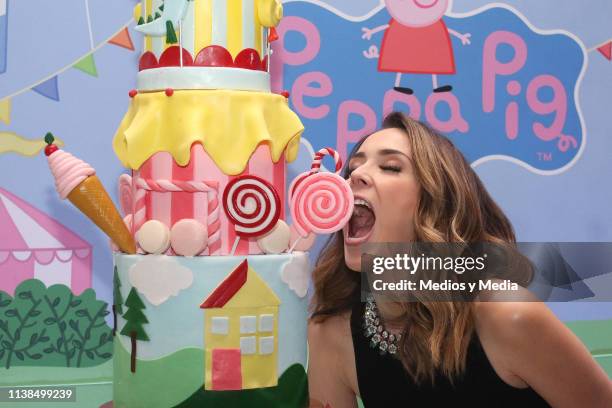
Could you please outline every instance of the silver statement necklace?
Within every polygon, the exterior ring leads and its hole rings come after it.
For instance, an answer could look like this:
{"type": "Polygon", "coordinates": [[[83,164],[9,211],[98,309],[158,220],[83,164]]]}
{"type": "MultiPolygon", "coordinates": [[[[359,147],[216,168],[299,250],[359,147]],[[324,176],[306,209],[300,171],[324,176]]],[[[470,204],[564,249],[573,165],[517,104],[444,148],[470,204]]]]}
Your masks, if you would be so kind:
{"type": "Polygon", "coordinates": [[[381,355],[388,353],[392,355],[396,354],[398,350],[398,343],[402,335],[395,335],[388,332],[383,326],[378,313],[378,309],[373,296],[374,295],[368,294],[366,300],[366,306],[364,314],[364,335],[370,339],[370,347],[378,349],[381,355]]]}

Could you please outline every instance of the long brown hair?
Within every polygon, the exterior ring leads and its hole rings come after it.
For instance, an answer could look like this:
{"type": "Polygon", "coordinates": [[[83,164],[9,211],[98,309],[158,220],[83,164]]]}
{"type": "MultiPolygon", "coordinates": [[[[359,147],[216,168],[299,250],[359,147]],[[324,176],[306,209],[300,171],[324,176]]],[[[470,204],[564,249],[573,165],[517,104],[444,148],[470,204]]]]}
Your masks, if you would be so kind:
{"type": "MultiPolygon", "coordinates": [[[[394,128],[402,130],[409,140],[412,153],[415,173],[422,190],[414,218],[415,241],[449,243],[488,242],[502,244],[515,244],[515,235],[510,222],[488,193],[479,178],[460,152],[450,140],[427,126],[401,113],[393,112],[383,120],[383,129],[394,128]]],[[[427,379],[434,381],[437,371],[451,380],[465,370],[467,350],[474,328],[472,303],[455,301],[419,301],[399,303],[400,317],[388,323],[400,323],[404,334],[399,345],[399,357],[408,373],[417,383],[427,379]]],[[[332,316],[348,311],[359,296],[359,273],[349,270],[345,263],[343,235],[341,231],[331,236],[322,251],[314,268],[313,277],[315,291],[311,305],[313,322],[321,322],[332,316]]],[[[365,136],[353,149],[343,171],[344,178],[348,178],[348,162],[368,136],[365,136]]],[[[526,284],[532,275],[525,275],[519,283],[526,284]]]]}

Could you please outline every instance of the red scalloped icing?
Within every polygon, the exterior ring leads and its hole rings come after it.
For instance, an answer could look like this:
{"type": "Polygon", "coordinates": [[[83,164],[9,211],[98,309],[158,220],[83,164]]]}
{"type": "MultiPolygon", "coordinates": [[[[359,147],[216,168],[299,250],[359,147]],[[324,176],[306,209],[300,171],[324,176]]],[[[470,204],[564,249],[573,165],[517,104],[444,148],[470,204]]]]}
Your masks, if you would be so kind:
{"type": "Polygon", "coordinates": [[[194,65],[199,66],[208,66],[229,67],[233,67],[234,64],[233,59],[229,51],[223,47],[218,45],[212,45],[204,48],[198,53],[194,61],[194,65]]]}
{"type": "MultiPolygon", "coordinates": [[[[249,48],[242,50],[234,60],[228,50],[222,46],[218,45],[210,45],[199,51],[194,60],[191,54],[186,49],[182,49],[183,59],[183,66],[209,66],[241,68],[246,69],[267,71],[267,56],[262,60],[260,55],[255,49],[249,48]]],[[[141,56],[139,63],[139,71],[156,68],[167,67],[180,66],[180,61],[179,46],[172,46],[164,51],[158,60],[152,52],[148,51],[141,56]]]]}
{"type": "Polygon", "coordinates": [[[158,61],[154,53],[147,51],[141,57],[139,63],[139,71],[145,70],[146,69],[157,68],[158,66],[158,61]]]}
{"type": "MultiPolygon", "coordinates": [[[[171,46],[164,51],[161,55],[159,61],[159,67],[163,67],[180,66],[180,46],[171,46]]],[[[190,53],[186,49],[182,49],[183,61],[183,66],[189,66],[193,65],[193,59],[190,53]]]]}
{"type": "Polygon", "coordinates": [[[268,57],[266,54],[263,59],[261,65],[261,70],[266,71],[268,70],[268,57]]]}
{"type": "Polygon", "coordinates": [[[253,70],[260,70],[262,66],[262,63],[258,52],[254,49],[250,48],[246,48],[241,51],[236,57],[234,61],[234,66],[239,68],[243,68],[253,70]]]}

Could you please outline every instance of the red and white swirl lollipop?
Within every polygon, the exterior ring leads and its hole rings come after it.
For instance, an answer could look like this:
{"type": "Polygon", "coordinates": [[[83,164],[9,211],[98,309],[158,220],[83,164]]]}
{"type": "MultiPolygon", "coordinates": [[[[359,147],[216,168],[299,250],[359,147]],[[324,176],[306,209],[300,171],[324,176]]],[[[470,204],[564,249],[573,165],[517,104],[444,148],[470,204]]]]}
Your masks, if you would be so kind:
{"type": "Polygon", "coordinates": [[[233,254],[241,237],[249,238],[264,235],[274,227],[280,216],[281,205],[279,196],[273,186],[268,182],[258,177],[250,175],[244,175],[235,178],[228,183],[223,194],[224,211],[234,225],[237,237],[232,250],[233,254]]]}
{"type": "MultiPolygon", "coordinates": [[[[306,236],[311,232],[318,233],[331,233],[342,229],[349,220],[353,210],[354,202],[353,194],[347,181],[337,174],[343,166],[340,156],[331,148],[320,149],[315,156],[310,172],[301,174],[296,177],[290,187],[290,209],[295,228],[302,238],[306,236]],[[336,172],[319,172],[321,160],[324,155],[330,155],[334,158],[336,165],[336,172]]],[[[292,248],[296,246],[297,240],[292,248]]]]}

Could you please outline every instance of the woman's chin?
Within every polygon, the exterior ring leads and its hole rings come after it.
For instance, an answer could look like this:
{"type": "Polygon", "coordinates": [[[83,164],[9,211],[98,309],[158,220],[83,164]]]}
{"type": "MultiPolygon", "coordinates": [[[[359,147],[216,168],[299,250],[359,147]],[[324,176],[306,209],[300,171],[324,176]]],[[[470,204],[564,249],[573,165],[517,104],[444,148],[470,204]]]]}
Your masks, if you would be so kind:
{"type": "Polygon", "coordinates": [[[356,252],[354,248],[346,248],[345,246],[345,263],[348,268],[355,271],[361,271],[361,259],[360,254],[353,253],[356,252]]]}

